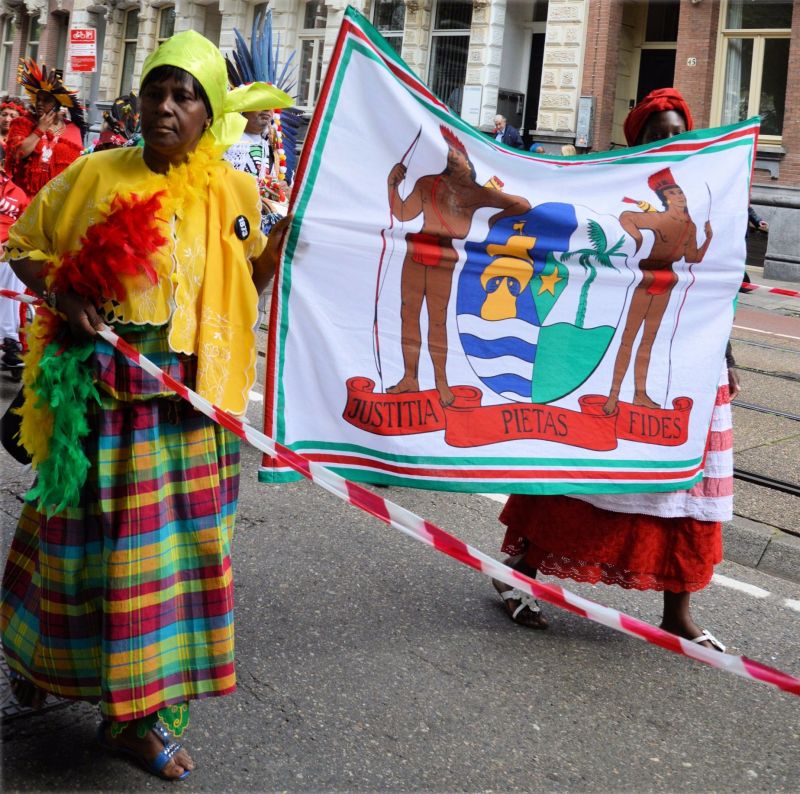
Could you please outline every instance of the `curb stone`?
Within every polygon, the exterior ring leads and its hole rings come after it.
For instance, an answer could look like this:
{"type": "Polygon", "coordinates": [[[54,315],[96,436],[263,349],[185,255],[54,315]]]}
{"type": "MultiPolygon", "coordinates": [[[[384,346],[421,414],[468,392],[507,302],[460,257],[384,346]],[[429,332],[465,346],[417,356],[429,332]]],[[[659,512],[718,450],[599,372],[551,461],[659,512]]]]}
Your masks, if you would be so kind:
{"type": "Polygon", "coordinates": [[[723,524],[723,546],[725,559],[800,584],[800,538],[768,525],[741,516],[735,515],[732,521],[723,524]]]}

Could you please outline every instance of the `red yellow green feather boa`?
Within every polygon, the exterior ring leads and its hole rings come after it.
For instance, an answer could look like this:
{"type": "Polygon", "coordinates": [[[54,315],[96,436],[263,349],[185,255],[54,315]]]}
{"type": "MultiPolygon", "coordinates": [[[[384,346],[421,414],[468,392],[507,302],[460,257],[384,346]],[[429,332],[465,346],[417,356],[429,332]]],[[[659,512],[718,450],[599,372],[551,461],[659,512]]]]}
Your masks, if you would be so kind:
{"type": "MultiPolygon", "coordinates": [[[[119,276],[133,276],[155,282],[157,274],[151,260],[169,241],[168,224],[173,217],[182,215],[188,202],[205,201],[208,184],[225,168],[218,148],[205,143],[192,153],[186,163],[171,169],[165,175],[153,173],[134,193],[119,192],[101,208],[101,219],[87,228],[77,249],[50,260],[44,268],[45,281],[57,292],[71,290],[98,305],[111,298],[122,300],[125,294],[125,285],[119,276]]],[[[38,311],[30,332],[23,379],[25,401],[19,412],[21,418],[20,441],[29,453],[39,478],[27,497],[50,514],[78,504],[89,464],[81,443],[89,431],[87,414],[90,401],[99,401],[91,364],[94,343],[78,344],[70,337],[64,318],[46,307],[38,311]]]]}

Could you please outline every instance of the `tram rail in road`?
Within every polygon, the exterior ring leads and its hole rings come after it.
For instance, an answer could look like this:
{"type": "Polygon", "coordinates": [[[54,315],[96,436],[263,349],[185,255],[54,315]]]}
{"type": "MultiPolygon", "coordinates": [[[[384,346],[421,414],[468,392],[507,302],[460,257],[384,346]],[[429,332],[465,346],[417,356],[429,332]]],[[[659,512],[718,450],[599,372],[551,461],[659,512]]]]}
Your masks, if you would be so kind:
{"type": "MultiPolygon", "coordinates": [[[[734,467],[734,478],[763,487],[783,492],[796,497],[800,497],[800,485],[787,482],[749,471],[734,467]]],[[[800,536],[800,532],[793,532],[791,533],[800,536]]]]}
{"type": "Polygon", "coordinates": [[[731,403],[732,406],[754,411],[765,413],[796,421],[800,421],[800,416],[791,413],[768,407],[736,400],[731,403]]]}

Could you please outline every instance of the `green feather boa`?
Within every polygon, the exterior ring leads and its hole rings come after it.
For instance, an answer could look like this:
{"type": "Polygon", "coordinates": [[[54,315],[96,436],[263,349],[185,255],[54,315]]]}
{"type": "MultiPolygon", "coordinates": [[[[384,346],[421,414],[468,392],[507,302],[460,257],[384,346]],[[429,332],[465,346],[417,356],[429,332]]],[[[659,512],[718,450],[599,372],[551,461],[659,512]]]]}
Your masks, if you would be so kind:
{"type": "Polygon", "coordinates": [[[37,467],[37,481],[25,497],[29,501],[36,502],[37,509],[51,516],[67,508],[78,506],[90,463],[84,451],[82,441],[90,432],[87,418],[90,400],[100,404],[100,397],[94,381],[91,357],[94,350],[94,342],[64,346],[56,341],[46,346],[39,364],[39,371],[25,398],[34,399],[37,407],[48,406],[53,416],[53,430],[49,445],[49,455],[37,467]]]}

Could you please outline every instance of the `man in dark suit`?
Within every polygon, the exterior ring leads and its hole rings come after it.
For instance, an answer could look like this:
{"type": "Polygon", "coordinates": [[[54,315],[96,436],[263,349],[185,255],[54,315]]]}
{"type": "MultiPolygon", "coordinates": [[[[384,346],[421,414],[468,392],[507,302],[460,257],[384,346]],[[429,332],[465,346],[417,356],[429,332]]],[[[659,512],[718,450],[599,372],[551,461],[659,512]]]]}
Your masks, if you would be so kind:
{"type": "Polygon", "coordinates": [[[498,114],[494,117],[495,131],[495,139],[498,141],[518,149],[524,148],[524,143],[517,129],[507,124],[507,119],[503,116],[498,114]]]}

